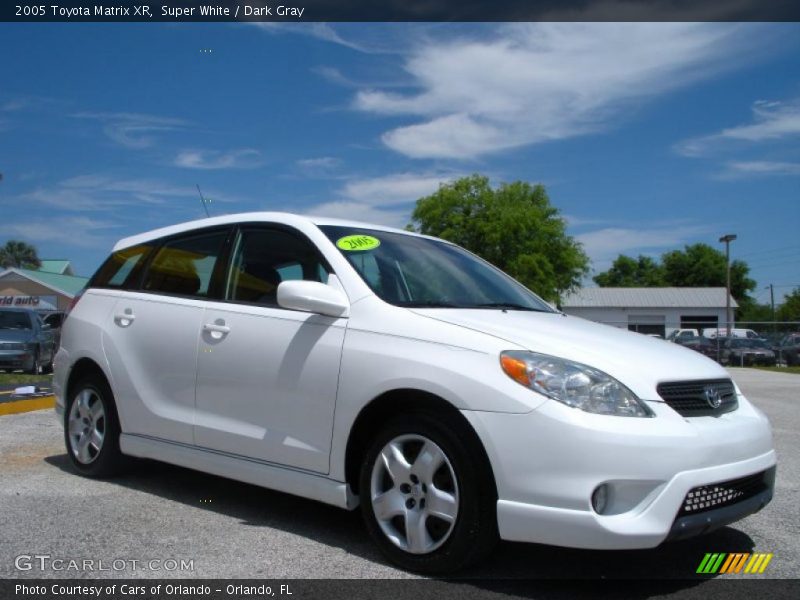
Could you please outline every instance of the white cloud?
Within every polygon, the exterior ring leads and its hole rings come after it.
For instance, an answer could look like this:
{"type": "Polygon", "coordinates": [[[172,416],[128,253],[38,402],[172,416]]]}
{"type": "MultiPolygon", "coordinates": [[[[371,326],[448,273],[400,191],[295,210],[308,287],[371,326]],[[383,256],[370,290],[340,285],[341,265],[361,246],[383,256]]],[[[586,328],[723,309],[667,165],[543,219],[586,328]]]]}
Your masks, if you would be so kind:
{"type": "Polygon", "coordinates": [[[5,112],[13,112],[25,109],[31,104],[28,100],[21,98],[17,98],[15,99],[9,100],[1,104],[0,105],[0,111],[5,112]]]}
{"type": "Polygon", "coordinates": [[[403,228],[410,220],[411,210],[392,209],[392,210],[377,207],[366,203],[349,201],[332,201],[316,205],[303,212],[308,215],[338,218],[399,228],[403,228]]]}
{"type": "Polygon", "coordinates": [[[167,209],[178,200],[185,202],[188,197],[197,197],[197,190],[192,185],[180,186],[158,180],[140,179],[118,179],[96,174],[90,174],[69,178],[51,186],[43,186],[19,196],[21,202],[73,211],[99,211],[108,210],[123,206],[157,205],[167,209]]]}
{"type": "Polygon", "coordinates": [[[773,161],[731,161],[726,164],[726,171],[720,176],[723,178],[734,178],[746,176],[771,175],[800,175],[800,163],[773,161]]]}
{"type": "Polygon", "coordinates": [[[337,158],[328,156],[296,160],[295,164],[300,170],[310,174],[328,173],[338,168],[341,164],[341,160],[337,158]]]}
{"type": "Polygon", "coordinates": [[[61,217],[46,219],[27,219],[23,222],[16,223],[6,222],[0,225],[0,233],[5,236],[12,236],[35,241],[36,243],[55,242],[70,246],[87,248],[108,246],[112,241],[102,232],[119,226],[118,222],[103,221],[80,216],[74,217],[61,217]]]}
{"type": "Polygon", "coordinates": [[[401,228],[408,224],[413,208],[413,202],[436,191],[440,185],[456,178],[456,174],[408,173],[398,173],[379,177],[352,179],[337,191],[338,199],[312,206],[306,210],[306,214],[340,218],[384,225],[401,228]]]}
{"type": "Polygon", "coordinates": [[[522,23],[498,26],[488,39],[429,40],[414,47],[404,67],[417,86],[416,92],[392,93],[380,90],[363,90],[355,96],[354,107],[361,111],[386,115],[407,115],[418,118],[419,122],[387,131],[382,138],[387,147],[414,158],[450,158],[465,159],[520,146],[576,136],[602,130],[644,100],[752,59],[754,52],[747,49],[753,36],[747,25],[696,23],[522,23]]]}
{"type": "Polygon", "coordinates": [[[724,129],[717,133],[686,140],[676,145],[676,150],[683,155],[695,157],[709,154],[726,148],[736,142],[744,142],[755,143],[769,141],[775,141],[800,135],[800,99],[787,102],[757,101],[752,105],[753,123],[746,124],[724,129]]]}
{"type": "Polygon", "coordinates": [[[692,225],[684,223],[676,223],[669,226],[630,228],[605,228],[576,235],[576,239],[582,243],[586,252],[592,260],[595,270],[605,270],[619,254],[631,254],[646,253],[654,250],[678,247],[706,234],[710,231],[708,226],[692,225]]]}
{"type": "Polygon", "coordinates": [[[82,112],[71,115],[74,118],[95,120],[103,124],[103,131],[111,140],[127,148],[134,149],[143,149],[151,146],[157,141],[153,134],[176,130],[186,127],[188,123],[181,119],[144,114],[132,113],[88,112],[82,112]]]}
{"type": "Polygon", "coordinates": [[[391,205],[415,201],[436,191],[440,185],[453,180],[456,175],[428,174],[401,173],[372,178],[355,179],[348,182],[340,191],[340,195],[349,200],[374,205],[391,205]]]}
{"type": "Polygon", "coordinates": [[[230,169],[248,169],[257,168],[263,164],[261,153],[254,149],[245,148],[226,152],[199,150],[186,150],[179,153],[176,157],[174,162],[175,166],[184,168],[209,170],[230,169]]]}
{"type": "Polygon", "coordinates": [[[360,44],[344,38],[328,23],[320,22],[288,23],[276,22],[252,22],[251,24],[263,31],[272,34],[279,34],[290,33],[304,35],[339,45],[361,52],[369,52],[369,50],[360,44]]]}

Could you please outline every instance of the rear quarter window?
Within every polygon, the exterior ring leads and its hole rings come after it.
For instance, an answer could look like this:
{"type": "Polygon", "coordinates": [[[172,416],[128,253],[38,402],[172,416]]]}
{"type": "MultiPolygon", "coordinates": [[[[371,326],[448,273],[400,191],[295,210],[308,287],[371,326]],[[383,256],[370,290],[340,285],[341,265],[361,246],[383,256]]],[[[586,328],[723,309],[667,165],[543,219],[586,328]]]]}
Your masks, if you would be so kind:
{"type": "Polygon", "coordinates": [[[89,283],[89,287],[114,288],[123,288],[130,287],[134,273],[137,273],[154,247],[148,244],[122,249],[112,254],[100,268],[89,283]]]}

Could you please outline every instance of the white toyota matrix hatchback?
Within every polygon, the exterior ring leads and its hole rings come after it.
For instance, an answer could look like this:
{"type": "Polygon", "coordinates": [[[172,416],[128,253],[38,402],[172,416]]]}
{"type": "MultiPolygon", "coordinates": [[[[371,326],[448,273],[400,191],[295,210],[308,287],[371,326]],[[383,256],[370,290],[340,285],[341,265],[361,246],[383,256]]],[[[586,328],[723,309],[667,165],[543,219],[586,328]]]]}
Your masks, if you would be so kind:
{"type": "Polygon", "coordinates": [[[250,213],[194,221],[123,239],[87,285],[65,320],[53,381],[69,457],[79,473],[99,478],[117,473],[128,456],[151,458],[322,501],[346,509],[361,508],[368,531],[390,559],[404,568],[435,574],[459,569],[487,554],[497,538],[591,549],[647,548],[721,527],[763,508],[773,496],[776,458],[766,416],[747,401],[723,367],[688,348],[561,314],[513,279],[464,249],[442,240],[378,226],[277,213],[250,213]]]}

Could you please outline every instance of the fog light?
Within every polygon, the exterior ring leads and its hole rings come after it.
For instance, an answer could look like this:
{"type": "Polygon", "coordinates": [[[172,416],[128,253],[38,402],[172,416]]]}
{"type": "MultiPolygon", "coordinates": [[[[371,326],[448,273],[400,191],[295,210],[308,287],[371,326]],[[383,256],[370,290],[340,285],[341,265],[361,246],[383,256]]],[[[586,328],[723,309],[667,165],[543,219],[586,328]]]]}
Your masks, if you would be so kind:
{"type": "Polygon", "coordinates": [[[608,487],[605,483],[596,488],[592,495],[591,502],[592,502],[592,506],[596,513],[603,514],[608,502],[608,487]]]}

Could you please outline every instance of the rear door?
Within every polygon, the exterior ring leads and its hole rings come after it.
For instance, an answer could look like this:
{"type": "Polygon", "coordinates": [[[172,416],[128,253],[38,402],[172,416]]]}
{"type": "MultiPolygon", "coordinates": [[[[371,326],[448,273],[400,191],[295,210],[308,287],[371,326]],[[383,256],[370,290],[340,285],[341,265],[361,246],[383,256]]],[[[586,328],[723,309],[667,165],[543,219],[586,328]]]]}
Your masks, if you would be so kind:
{"type": "Polygon", "coordinates": [[[193,443],[193,429],[197,348],[206,300],[220,294],[224,260],[222,256],[231,229],[226,227],[181,235],[165,240],[155,248],[134,289],[120,294],[104,328],[103,344],[110,366],[121,419],[127,433],[141,434],[176,442],[193,443]]]}
{"type": "Polygon", "coordinates": [[[338,377],[346,320],[280,308],[277,304],[277,287],[283,280],[302,279],[326,282],[331,269],[310,241],[297,231],[286,228],[253,226],[241,228],[233,245],[224,302],[208,302],[204,315],[197,362],[196,422],[195,439],[198,446],[327,474],[338,377]]]}

